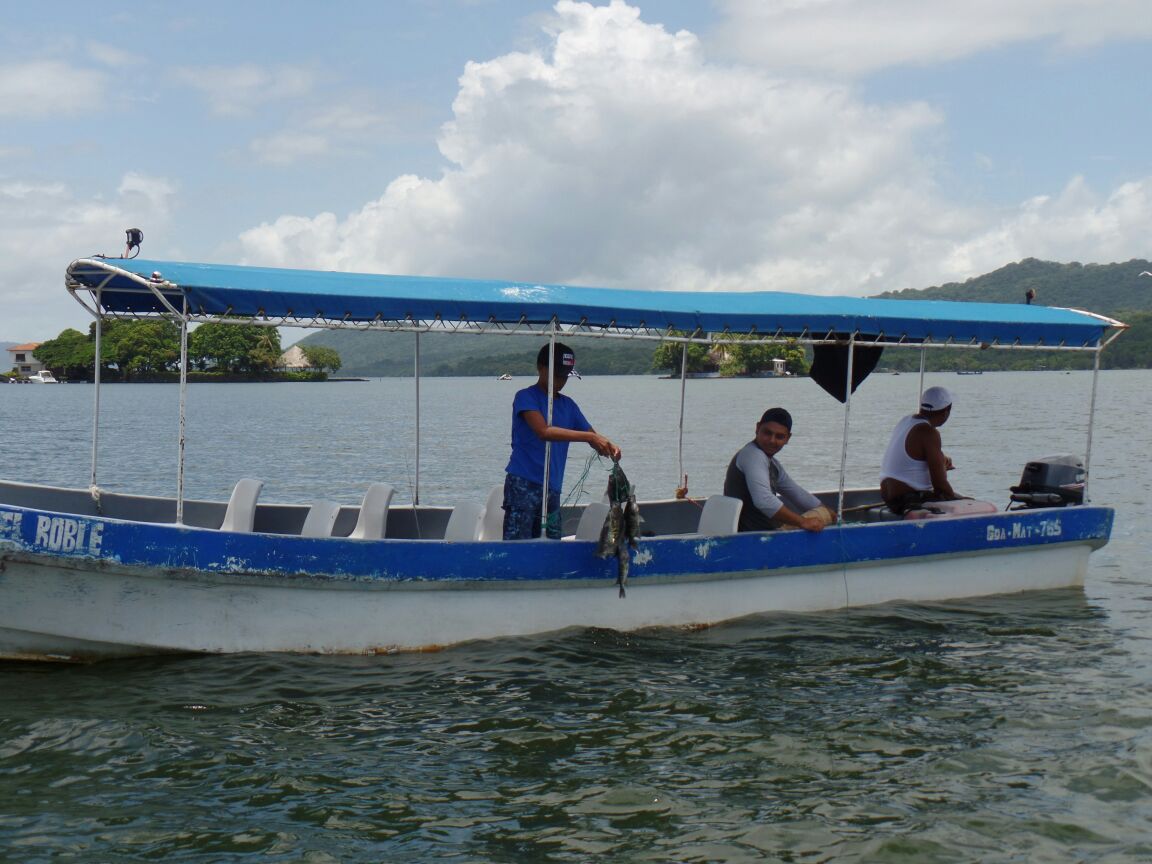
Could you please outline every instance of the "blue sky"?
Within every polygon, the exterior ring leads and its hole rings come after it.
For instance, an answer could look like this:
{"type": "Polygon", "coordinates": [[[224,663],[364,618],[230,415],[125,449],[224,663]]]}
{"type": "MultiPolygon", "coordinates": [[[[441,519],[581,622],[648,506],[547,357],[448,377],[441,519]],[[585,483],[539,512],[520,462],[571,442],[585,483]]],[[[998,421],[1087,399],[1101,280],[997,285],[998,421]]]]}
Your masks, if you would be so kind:
{"type": "Polygon", "coordinates": [[[9,265],[0,286],[0,341],[40,341],[89,322],[62,287],[63,267],[76,256],[121,253],[125,227],[142,227],[149,258],[517,279],[643,288],[866,294],[968,278],[1025,257],[1103,263],[1148,256],[1152,224],[1152,125],[1146,99],[1152,74],[1152,19],[1143,0],[968,0],[643,0],[588,3],[560,0],[391,0],[384,2],[60,2],[4,5],[0,60],[0,249],[9,265]]]}

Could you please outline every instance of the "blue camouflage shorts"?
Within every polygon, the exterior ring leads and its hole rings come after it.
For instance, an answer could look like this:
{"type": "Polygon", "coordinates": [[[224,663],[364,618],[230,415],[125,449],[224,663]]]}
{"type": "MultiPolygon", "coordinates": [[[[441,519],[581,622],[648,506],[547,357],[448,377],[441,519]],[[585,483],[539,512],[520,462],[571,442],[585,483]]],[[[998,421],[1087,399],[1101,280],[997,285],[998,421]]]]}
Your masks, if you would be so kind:
{"type": "MultiPolygon", "coordinates": [[[[503,526],[503,540],[535,539],[541,537],[541,504],[543,496],[543,486],[515,475],[507,474],[504,486],[503,508],[505,512],[503,526]]],[[[560,539],[559,509],[560,505],[560,489],[549,489],[549,512],[555,515],[547,527],[546,536],[551,539],[560,539]]]]}

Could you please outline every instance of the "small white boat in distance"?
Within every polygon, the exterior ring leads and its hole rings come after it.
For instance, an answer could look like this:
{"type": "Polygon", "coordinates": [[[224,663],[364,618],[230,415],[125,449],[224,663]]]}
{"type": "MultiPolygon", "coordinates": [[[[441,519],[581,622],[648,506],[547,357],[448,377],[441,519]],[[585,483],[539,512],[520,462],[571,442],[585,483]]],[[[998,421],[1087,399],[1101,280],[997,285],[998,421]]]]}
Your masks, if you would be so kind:
{"type": "Polygon", "coordinates": [[[45,384],[54,384],[59,383],[51,371],[45,369],[29,375],[27,379],[30,383],[45,384]]]}

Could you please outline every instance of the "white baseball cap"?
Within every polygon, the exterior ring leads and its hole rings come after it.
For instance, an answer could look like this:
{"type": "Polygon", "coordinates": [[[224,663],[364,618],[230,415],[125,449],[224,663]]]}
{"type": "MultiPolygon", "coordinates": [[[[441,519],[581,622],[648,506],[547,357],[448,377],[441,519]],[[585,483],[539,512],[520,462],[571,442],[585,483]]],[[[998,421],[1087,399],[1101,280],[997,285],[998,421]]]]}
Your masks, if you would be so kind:
{"type": "Polygon", "coordinates": [[[928,388],[922,393],[920,407],[921,411],[933,412],[943,410],[951,405],[953,400],[949,391],[945,388],[941,386],[933,386],[928,388]]]}

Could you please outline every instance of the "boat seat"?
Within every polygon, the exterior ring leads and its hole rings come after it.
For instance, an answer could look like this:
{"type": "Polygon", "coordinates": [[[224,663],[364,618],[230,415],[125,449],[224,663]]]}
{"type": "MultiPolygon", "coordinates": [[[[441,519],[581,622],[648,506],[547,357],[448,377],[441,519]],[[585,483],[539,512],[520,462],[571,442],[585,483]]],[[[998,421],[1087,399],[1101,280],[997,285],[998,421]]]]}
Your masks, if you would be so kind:
{"type": "Polygon", "coordinates": [[[263,481],[248,478],[244,478],[237,482],[232,492],[219,530],[237,532],[253,532],[256,503],[263,486],[263,481]]]}
{"type": "Polygon", "coordinates": [[[479,539],[483,520],[484,510],[483,506],[475,502],[464,502],[454,508],[447,523],[443,539],[457,541],[474,541],[479,539]]]}
{"type": "Polygon", "coordinates": [[[371,483],[365,493],[355,527],[348,536],[353,539],[382,539],[385,535],[390,504],[395,489],[387,483],[371,483]]]}
{"type": "Polygon", "coordinates": [[[595,541],[599,540],[605,521],[611,509],[608,503],[601,501],[594,501],[587,504],[582,512],[574,535],[571,535],[563,539],[584,540],[590,540],[595,541]]]}
{"type": "Polygon", "coordinates": [[[332,536],[334,525],[340,510],[340,505],[336,502],[325,500],[318,500],[311,505],[301,530],[301,537],[328,537],[332,536]]]}
{"type": "Polygon", "coordinates": [[[504,511],[502,507],[504,487],[501,483],[491,489],[485,506],[480,536],[480,540],[491,541],[498,541],[503,539],[503,533],[504,511]]]}
{"type": "Polygon", "coordinates": [[[738,532],[739,519],[743,504],[742,500],[722,495],[712,495],[706,501],[701,511],[697,533],[703,535],[723,535],[734,534],[738,532]]]}

